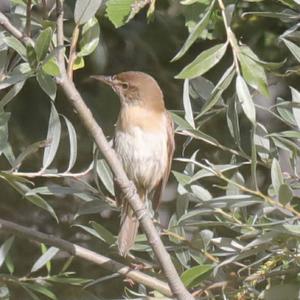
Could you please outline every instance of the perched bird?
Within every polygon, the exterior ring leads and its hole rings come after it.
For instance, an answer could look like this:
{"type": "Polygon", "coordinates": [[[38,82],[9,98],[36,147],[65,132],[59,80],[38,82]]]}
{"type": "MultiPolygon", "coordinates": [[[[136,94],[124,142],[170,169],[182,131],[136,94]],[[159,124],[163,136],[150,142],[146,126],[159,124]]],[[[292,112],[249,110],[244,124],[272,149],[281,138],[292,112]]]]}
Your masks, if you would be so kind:
{"type": "MultiPolygon", "coordinates": [[[[166,185],[169,176],[174,149],[174,131],[173,122],[165,107],[162,91],[155,79],[146,73],[130,71],[111,76],[102,76],[96,75],[91,77],[107,84],[116,92],[120,99],[121,106],[115,130],[114,144],[114,148],[120,160],[129,179],[134,182],[141,200],[145,202],[149,195],[152,191],[152,205],[153,209],[157,209],[162,196],[162,192],[166,185]]],[[[139,222],[125,198],[124,202],[121,195],[118,191],[117,183],[115,182],[117,203],[122,206],[121,211],[121,223],[118,238],[118,248],[121,255],[126,256],[133,245],[138,231],[139,222]]]]}

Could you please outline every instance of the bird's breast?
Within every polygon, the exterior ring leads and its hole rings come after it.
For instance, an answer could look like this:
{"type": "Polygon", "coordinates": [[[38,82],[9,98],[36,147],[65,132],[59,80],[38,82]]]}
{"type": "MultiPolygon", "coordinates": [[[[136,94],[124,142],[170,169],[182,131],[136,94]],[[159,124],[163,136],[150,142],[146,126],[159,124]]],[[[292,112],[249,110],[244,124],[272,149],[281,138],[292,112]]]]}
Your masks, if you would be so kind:
{"type": "Polygon", "coordinates": [[[155,120],[151,127],[148,118],[145,126],[143,126],[143,122],[136,117],[137,122],[130,122],[124,126],[124,123],[120,125],[120,118],[116,128],[115,139],[114,143],[116,151],[120,159],[129,178],[139,187],[141,187],[148,191],[152,190],[161,179],[167,167],[168,158],[167,147],[167,136],[166,119],[164,116],[155,120]]]}

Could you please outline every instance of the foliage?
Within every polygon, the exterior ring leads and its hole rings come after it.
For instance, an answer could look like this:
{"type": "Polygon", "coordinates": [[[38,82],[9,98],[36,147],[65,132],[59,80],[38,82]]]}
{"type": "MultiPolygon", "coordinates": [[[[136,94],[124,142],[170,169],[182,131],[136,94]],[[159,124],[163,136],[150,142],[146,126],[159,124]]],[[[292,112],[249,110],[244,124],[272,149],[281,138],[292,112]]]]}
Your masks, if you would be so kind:
{"type": "MultiPolygon", "coordinates": [[[[262,1],[184,0],[179,4],[169,3],[168,8],[159,6],[159,1],[108,0],[105,5],[100,0],[84,1],[77,0],[71,16],[66,16],[75,29],[66,36],[65,55],[69,55],[71,42],[76,43],[75,33],[79,30],[78,44],[75,50],[74,64],[70,66],[73,71],[84,67],[87,60],[102,45],[99,21],[108,18],[116,28],[132,23],[134,17],[141,18],[147,5],[147,18],[158,17],[169,8],[179,18],[184,16],[188,35],[169,65],[176,66],[178,83],[183,78],[183,111],[176,110],[173,114],[177,135],[181,137],[177,147],[176,168],[173,174],[178,183],[175,205],[167,228],[161,227],[161,234],[185,285],[201,299],[285,299],[288,290],[290,299],[295,299],[299,293],[299,249],[300,225],[299,184],[300,92],[295,85],[285,89],[286,97],[280,98],[271,81],[293,83],[299,72],[300,53],[298,24],[300,4],[297,0],[262,1]],[[273,30],[262,21],[275,19],[278,25],[273,30]],[[261,29],[256,33],[250,32],[254,27],[261,29]]],[[[32,44],[24,44],[3,30],[0,34],[0,66],[1,74],[0,89],[6,92],[0,100],[0,152],[10,166],[1,170],[0,177],[26,200],[50,214],[56,222],[61,222],[48,197],[64,198],[70,195],[83,203],[74,217],[73,229],[79,234],[87,233],[90,239],[99,241],[103,249],[115,252],[116,237],[105,222],[100,223],[95,216],[105,210],[115,211],[113,180],[111,170],[95,148],[91,156],[91,163],[83,172],[75,173],[80,135],[74,123],[59,111],[57,103],[57,86],[55,78],[60,75],[56,57],[55,22],[51,13],[55,5],[43,7],[43,1],[31,1],[40,15],[32,17],[32,44]],[[27,146],[16,156],[9,136],[12,114],[7,108],[30,80],[35,80],[48,98],[50,105],[48,128],[43,139],[27,146]],[[69,147],[67,166],[64,170],[56,159],[62,139],[67,135],[69,147]],[[26,171],[26,161],[42,150],[44,155],[38,171],[26,171]],[[35,178],[47,177],[47,184],[41,184],[35,178]],[[82,180],[86,174],[92,174],[92,179],[82,180]]],[[[56,299],[61,297],[54,292],[58,284],[89,286],[114,278],[111,274],[102,278],[84,278],[72,271],[73,257],[65,258],[58,271],[55,261],[60,252],[57,248],[41,245],[41,253],[28,269],[25,277],[20,275],[13,261],[15,239],[10,236],[3,240],[0,250],[0,298],[7,299],[17,286],[33,299],[45,298],[56,299]]],[[[153,254],[144,235],[139,235],[134,250],[133,262],[145,261],[150,267],[150,274],[159,277],[153,258],[153,254]]],[[[26,1],[11,1],[10,18],[25,32],[26,23],[26,1]]],[[[143,296],[149,292],[140,284],[137,289],[125,288],[126,297],[143,296]]],[[[99,299],[91,293],[81,290],[86,299],[99,299]]],[[[170,34],[176,38],[176,31],[170,34]]]]}

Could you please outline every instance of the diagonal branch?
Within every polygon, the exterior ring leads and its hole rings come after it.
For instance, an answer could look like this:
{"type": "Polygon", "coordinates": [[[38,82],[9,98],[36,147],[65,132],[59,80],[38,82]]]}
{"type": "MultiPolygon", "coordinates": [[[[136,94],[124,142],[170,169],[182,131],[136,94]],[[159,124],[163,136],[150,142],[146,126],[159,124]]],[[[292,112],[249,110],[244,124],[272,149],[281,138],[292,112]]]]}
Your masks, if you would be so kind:
{"type": "Polygon", "coordinates": [[[151,288],[160,292],[166,296],[171,296],[172,294],[167,284],[164,282],[141,272],[130,268],[122,264],[102,255],[80,246],[59,238],[51,236],[29,228],[19,225],[15,223],[4,220],[0,218],[0,230],[4,230],[24,238],[30,239],[56,247],[69,253],[74,256],[76,256],[84,259],[102,267],[107,270],[115,273],[116,272],[134,281],[145,285],[150,288],[151,288]]]}

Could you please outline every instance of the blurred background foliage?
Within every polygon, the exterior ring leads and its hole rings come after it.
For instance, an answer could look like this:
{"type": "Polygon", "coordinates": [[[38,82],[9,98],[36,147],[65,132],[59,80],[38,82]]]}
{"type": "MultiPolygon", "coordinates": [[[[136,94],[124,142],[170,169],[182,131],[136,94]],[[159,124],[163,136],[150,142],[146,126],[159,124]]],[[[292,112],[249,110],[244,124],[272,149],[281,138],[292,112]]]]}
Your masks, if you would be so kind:
{"type": "MultiPolygon", "coordinates": [[[[65,0],[65,40],[67,56],[76,26],[80,32],[73,69],[75,84],[106,134],[111,140],[119,107],[118,98],[108,88],[89,79],[91,74],[113,74],[128,70],[144,71],[155,77],[164,92],[167,109],[172,110],[176,127],[176,151],[172,174],[159,213],[158,227],[186,286],[200,299],[298,299],[300,282],[299,247],[300,228],[299,219],[299,153],[300,99],[298,74],[300,57],[299,38],[299,23],[300,2],[296,0],[213,1],[209,0],[155,1],[113,0],[88,2],[92,10],[86,20],[75,15],[87,2],[65,0]]],[[[0,33],[0,111],[1,188],[0,217],[19,223],[82,245],[127,264],[144,262],[153,276],[162,277],[145,238],[141,233],[131,258],[121,259],[113,245],[119,226],[118,209],[114,206],[111,174],[74,112],[52,79],[58,75],[55,58],[55,2],[50,0],[1,0],[0,8],[17,28],[30,35],[37,45],[35,49],[21,47],[4,29],[0,33]],[[32,26],[26,25],[26,10],[30,5],[32,26]]],[[[52,248],[0,232],[0,299],[108,299],[144,297],[148,292],[143,285],[132,285],[118,276],[52,248]]]]}

